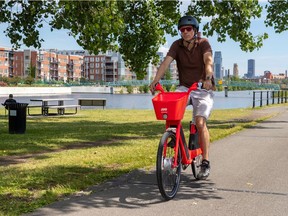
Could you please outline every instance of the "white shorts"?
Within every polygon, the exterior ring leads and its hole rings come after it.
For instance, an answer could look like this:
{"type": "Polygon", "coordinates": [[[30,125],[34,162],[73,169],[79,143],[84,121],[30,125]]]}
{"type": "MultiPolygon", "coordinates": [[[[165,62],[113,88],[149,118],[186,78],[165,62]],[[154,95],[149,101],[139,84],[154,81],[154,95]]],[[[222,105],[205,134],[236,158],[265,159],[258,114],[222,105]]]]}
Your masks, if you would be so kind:
{"type": "MultiPolygon", "coordinates": [[[[197,89],[197,90],[191,92],[190,96],[190,100],[188,100],[187,105],[189,105],[191,104],[193,108],[193,117],[194,121],[196,116],[201,116],[206,118],[206,121],[210,115],[211,111],[213,107],[214,99],[214,95],[212,90],[201,89],[197,89]]],[[[188,90],[188,88],[184,86],[178,86],[176,90],[176,92],[187,92],[188,90]]]]}

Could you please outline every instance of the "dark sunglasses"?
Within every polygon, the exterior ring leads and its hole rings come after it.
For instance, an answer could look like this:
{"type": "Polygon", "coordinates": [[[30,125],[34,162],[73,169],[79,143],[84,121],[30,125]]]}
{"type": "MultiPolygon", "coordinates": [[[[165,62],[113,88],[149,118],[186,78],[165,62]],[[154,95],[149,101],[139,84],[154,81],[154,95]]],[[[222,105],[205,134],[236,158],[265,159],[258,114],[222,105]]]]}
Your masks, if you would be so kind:
{"type": "Polygon", "coordinates": [[[184,28],[180,28],[180,30],[182,33],[186,30],[188,32],[190,32],[192,29],[192,27],[182,27],[184,28]]]}

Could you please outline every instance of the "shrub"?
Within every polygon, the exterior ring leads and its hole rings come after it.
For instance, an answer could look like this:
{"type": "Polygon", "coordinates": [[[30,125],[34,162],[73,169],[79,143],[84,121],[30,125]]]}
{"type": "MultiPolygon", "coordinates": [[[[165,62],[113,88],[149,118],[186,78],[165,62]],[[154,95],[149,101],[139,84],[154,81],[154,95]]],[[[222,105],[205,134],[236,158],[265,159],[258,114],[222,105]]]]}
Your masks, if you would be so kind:
{"type": "Polygon", "coordinates": [[[35,82],[33,77],[29,76],[27,78],[26,76],[24,83],[30,85],[31,85],[35,82]]]}
{"type": "Polygon", "coordinates": [[[176,86],[174,85],[172,85],[170,89],[170,92],[174,92],[176,90],[176,86]]]}
{"type": "Polygon", "coordinates": [[[143,91],[144,93],[148,93],[149,91],[149,86],[148,85],[144,85],[143,87],[143,91]]]}
{"type": "Polygon", "coordinates": [[[5,87],[9,85],[5,82],[1,81],[0,80],[0,85],[1,87],[5,87]]]}
{"type": "Polygon", "coordinates": [[[133,87],[131,86],[127,86],[126,88],[128,93],[130,94],[133,93],[133,87]]]}

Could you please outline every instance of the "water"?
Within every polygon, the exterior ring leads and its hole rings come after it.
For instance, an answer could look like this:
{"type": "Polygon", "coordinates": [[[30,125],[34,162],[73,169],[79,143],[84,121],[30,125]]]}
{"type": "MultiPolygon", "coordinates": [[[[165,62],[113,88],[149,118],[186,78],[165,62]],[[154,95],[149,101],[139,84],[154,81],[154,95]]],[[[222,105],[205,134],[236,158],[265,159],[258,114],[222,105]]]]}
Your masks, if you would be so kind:
{"type": "MultiPolygon", "coordinates": [[[[42,98],[71,98],[75,100],[67,101],[64,103],[69,104],[78,104],[78,98],[106,98],[106,109],[153,109],[152,101],[151,101],[154,96],[150,94],[106,94],[84,93],[72,93],[74,94],[60,95],[41,95],[42,98]]],[[[228,97],[225,97],[225,92],[214,92],[215,95],[214,100],[214,109],[224,109],[241,108],[245,108],[252,107],[253,103],[253,91],[228,91],[228,97]]],[[[40,96],[20,96],[15,98],[18,102],[31,104],[30,99],[36,98],[40,98],[40,96]]],[[[7,97],[0,96],[0,102],[3,104],[7,97]]],[[[95,108],[95,107],[84,107],[88,109],[95,108]]],[[[256,103],[256,106],[259,106],[259,103],[256,103]]],[[[98,108],[102,109],[102,107],[97,107],[98,108]]]]}

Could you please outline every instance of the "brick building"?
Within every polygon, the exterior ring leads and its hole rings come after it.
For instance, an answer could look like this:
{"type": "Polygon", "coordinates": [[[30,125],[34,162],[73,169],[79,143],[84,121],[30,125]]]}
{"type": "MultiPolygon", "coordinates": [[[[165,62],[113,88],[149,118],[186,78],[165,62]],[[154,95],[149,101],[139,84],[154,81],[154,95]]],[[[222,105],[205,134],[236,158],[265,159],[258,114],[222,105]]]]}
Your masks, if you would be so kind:
{"type": "Polygon", "coordinates": [[[8,77],[13,75],[13,51],[7,48],[1,48],[0,46],[0,77],[4,77],[4,76],[8,77]]]}

